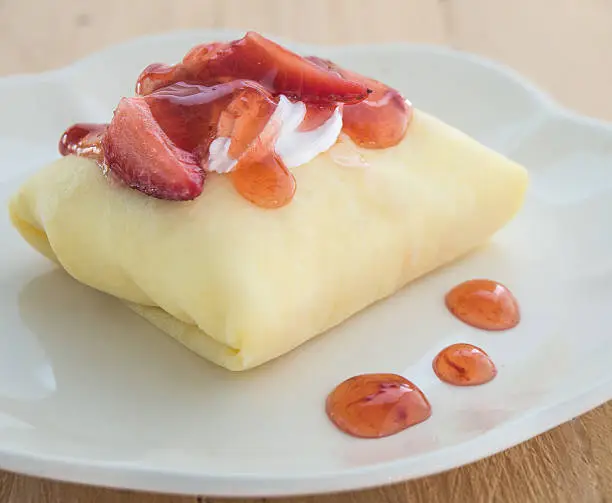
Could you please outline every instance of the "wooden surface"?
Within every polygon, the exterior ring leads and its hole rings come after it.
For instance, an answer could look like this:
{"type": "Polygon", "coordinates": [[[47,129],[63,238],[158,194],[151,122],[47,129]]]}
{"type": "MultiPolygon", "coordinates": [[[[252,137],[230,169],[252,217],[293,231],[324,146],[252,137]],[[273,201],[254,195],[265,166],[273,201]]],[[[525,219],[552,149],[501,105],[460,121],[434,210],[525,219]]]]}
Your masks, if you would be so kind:
{"type": "MultiPolygon", "coordinates": [[[[34,72],[64,65],[95,50],[139,35],[182,28],[226,27],[258,30],[304,41],[328,43],[374,42],[403,40],[444,44],[489,56],[513,66],[566,105],[591,115],[612,120],[612,0],[194,0],[0,0],[0,74],[34,72]]],[[[586,415],[508,451],[475,464],[432,477],[375,490],[322,497],[285,499],[281,503],[352,503],[553,502],[584,503],[612,501],[612,401],[586,415]]],[[[90,502],[101,503],[188,503],[219,501],[205,498],[165,496],[101,489],[46,481],[0,472],[0,503],[90,502]]]]}

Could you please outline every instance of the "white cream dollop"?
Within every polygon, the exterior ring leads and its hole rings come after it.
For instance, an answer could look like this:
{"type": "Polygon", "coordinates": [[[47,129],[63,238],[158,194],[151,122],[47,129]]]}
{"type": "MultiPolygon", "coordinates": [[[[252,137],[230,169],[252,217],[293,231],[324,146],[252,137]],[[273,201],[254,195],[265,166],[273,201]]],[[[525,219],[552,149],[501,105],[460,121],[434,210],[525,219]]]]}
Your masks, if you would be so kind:
{"type": "MultiPolygon", "coordinates": [[[[278,122],[280,126],[280,131],[275,143],[274,148],[287,168],[295,168],[310,161],[333,146],[337,140],[342,128],[342,116],[340,108],[336,108],[331,117],[319,127],[310,131],[297,131],[306,114],[306,105],[302,102],[292,102],[281,94],[277,107],[269,120],[278,122]]],[[[223,137],[218,137],[210,144],[207,170],[219,173],[227,173],[233,170],[237,160],[230,158],[228,154],[231,142],[231,138],[223,137]]]]}

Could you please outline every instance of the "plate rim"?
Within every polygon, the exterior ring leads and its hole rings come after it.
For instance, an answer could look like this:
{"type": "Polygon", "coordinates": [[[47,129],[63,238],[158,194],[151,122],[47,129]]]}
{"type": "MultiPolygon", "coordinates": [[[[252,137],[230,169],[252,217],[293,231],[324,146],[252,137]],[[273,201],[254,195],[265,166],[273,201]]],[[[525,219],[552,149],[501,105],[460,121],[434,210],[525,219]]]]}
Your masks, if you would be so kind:
{"type": "MultiPolygon", "coordinates": [[[[141,467],[131,463],[94,461],[65,456],[41,455],[0,446],[0,468],[32,476],[62,481],[88,484],[94,486],[172,494],[201,495],[216,497],[262,497],[299,496],[360,490],[392,484],[439,473],[474,462],[505,450],[543,433],[612,399],[612,373],[580,393],[550,406],[534,408],[521,416],[467,441],[412,458],[383,462],[331,473],[295,474],[288,476],[274,476],[258,474],[223,475],[189,471],[141,467]],[[469,448],[473,442],[481,442],[488,439],[486,452],[469,448]]],[[[562,105],[524,76],[504,64],[477,54],[441,45],[421,43],[397,42],[328,45],[290,41],[286,38],[264,33],[268,37],[301,50],[322,49],[359,53],[373,48],[427,53],[447,56],[481,66],[501,76],[527,91],[542,108],[547,118],[564,118],[572,122],[602,129],[612,135],[612,123],[583,115],[562,105]]],[[[24,82],[53,77],[66,77],[128,46],[135,47],[156,40],[183,38],[228,39],[241,37],[246,30],[204,29],[200,30],[176,30],[132,38],[103,48],[62,67],[41,72],[22,73],[0,77],[0,86],[9,88],[24,82]]]]}
{"type": "Polygon", "coordinates": [[[200,473],[160,469],[142,468],[128,463],[82,461],[66,457],[15,453],[0,447],[0,469],[26,475],[58,481],[69,482],[116,489],[125,489],[163,494],[198,495],[209,497],[238,497],[249,498],[305,496],[338,493],[376,488],[437,474],[470,464],[502,452],[587,412],[612,398],[612,375],[589,390],[550,407],[535,409],[486,433],[464,442],[411,459],[378,463],[362,468],[327,474],[298,475],[279,477],[245,474],[237,475],[208,475],[200,473]],[[489,440],[486,452],[480,451],[476,454],[470,448],[471,443],[482,442],[483,438],[489,440]],[[412,469],[427,458],[432,458],[435,463],[422,464],[428,468],[412,469]],[[563,409],[568,418],[559,424],[557,409],[563,409]]]}

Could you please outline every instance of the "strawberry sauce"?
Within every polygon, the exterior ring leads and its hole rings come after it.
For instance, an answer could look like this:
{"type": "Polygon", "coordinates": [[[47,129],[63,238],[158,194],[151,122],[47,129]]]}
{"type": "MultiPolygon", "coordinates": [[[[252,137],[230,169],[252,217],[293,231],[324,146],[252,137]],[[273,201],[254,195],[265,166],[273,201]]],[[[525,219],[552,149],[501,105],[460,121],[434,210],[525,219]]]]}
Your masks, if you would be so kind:
{"type": "Polygon", "coordinates": [[[467,343],[458,343],[447,347],[440,352],[433,361],[433,368],[435,373],[439,379],[450,384],[458,386],[471,386],[483,384],[492,380],[497,374],[497,370],[492,360],[482,349],[467,343]]]}
{"type": "Polygon", "coordinates": [[[465,323],[474,327],[486,330],[495,331],[505,330],[515,327],[520,321],[520,312],[517,300],[507,287],[497,282],[484,279],[473,279],[460,284],[449,291],[445,298],[446,306],[452,314],[465,323]]]}
{"type": "Polygon", "coordinates": [[[209,147],[216,138],[229,138],[227,154],[233,167],[228,174],[236,190],[250,202],[263,208],[277,208],[290,203],[296,190],[295,179],[274,149],[282,124],[271,124],[280,95],[305,104],[307,114],[297,130],[310,131],[323,125],[338,108],[342,111],[344,130],[356,144],[366,148],[384,148],[397,144],[404,137],[411,115],[411,107],[397,91],[379,82],[340,68],[331,62],[317,58],[304,58],[253,32],[249,32],[242,39],[227,43],[204,44],[193,47],[177,65],[154,63],[143,70],[136,83],[136,96],[121,99],[110,124],[77,124],[64,131],[58,148],[62,155],[78,155],[95,159],[128,186],[154,197],[172,200],[189,200],[198,197],[203,189],[209,165],[209,147]]]}
{"type": "Polygon", "coordinates": [[[101,146],[101,140],[107,128],[107,124],[83,123],[77,123],[66,130],[61,137],[58,146],[60,154],[64,156],[72,154],[92,158],[100,161],[103,157],[101,146]]]}
{"type": "MultiPolygon", "coordinates": [[[[377,438],[395,434],[430,417],[431,407],[426,397],[419,388],[402,376],[394,374],[362,374],[348,379],[337,386],[328,396],[326,403],[326,411],[329,418],[339,429],[353,436],[365,438],[377,438]]],[[[447,308],[460,320],[474,327],[493,331],[511,329],[520,322],[520,314],[517,300],[505,286],[497,282],[483,279],[475,279],[461,283],[449,291],[445,298],[447,308]]],[[[478,386],[492,381],[497,376],[497,369],[492,359],[482,348],[466,343],[455,343],[438,352],[432,363],[433,372],[441,381],[456,386],[478,386]]]]}
{"type": "Polygon", "coordinates": [[[338,385],[328,396],[326,403],[326,412],[331,421],[341,430],[348,434],[363,438],[378,438],[392,435],[424,421],[431,416],[431,407],[426,397],[418,387],[403,377],[395,374],[363,374],[351,378],[338,385]]]}

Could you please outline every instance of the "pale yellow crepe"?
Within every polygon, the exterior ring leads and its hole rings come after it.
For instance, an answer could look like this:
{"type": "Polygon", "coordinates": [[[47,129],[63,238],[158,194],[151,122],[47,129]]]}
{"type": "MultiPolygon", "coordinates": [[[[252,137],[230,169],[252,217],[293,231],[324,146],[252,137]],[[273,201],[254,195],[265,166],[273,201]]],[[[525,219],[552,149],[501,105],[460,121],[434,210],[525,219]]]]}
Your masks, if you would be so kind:
{"type": "Polygon", "coordinates": [[[237,193],[226,176],[209,175],[202,195],[192,202],[176,202],[153,199],[104,175],[94,162],[76,157],[65,157],[35,174],[10,201],[10,213],[15,226],[32,246],[64,267],[77,280],[127,301],[134,310],[201,356],[231,370],[245,370],[281,355],[337,324],[376,301],[392,294],[411,280],[463,254],[484,241],[510,219],[521,207],[528,179],[526,170],[418,109],[404,141],[396,147],[380,150],[358,150],[369,166],[341,166],[331,159],[342,144],[293,171],[298,184],[294,201],[280,209],[267,210],[255,207],[237,193]]]}

